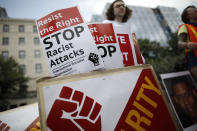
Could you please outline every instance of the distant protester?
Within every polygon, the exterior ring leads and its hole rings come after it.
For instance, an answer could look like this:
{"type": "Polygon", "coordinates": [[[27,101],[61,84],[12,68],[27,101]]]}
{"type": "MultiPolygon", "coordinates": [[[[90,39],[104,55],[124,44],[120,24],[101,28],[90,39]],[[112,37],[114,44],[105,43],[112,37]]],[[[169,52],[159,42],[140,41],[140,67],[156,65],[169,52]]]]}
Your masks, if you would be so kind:
{"type": "Polygon", "coordinates": [[[195,79],[196,81],[197,79],[197,9],[196,7],[191,5],[191,6],[186,7],[182,13],[181,17],[183,22],[186,23],[179,26],[178,35],[178,43],[181,48],[185,48],[185,60],[187,67],[191,72],[195,79]]]}

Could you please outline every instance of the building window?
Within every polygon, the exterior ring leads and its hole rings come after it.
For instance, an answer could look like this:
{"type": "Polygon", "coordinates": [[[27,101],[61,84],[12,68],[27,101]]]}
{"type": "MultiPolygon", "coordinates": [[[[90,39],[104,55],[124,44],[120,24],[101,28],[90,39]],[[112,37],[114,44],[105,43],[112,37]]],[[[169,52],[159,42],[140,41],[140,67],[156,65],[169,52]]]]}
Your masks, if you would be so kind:
{"type": "Polygon", "coordinates": [[[8,59],[8,55],[9,55],[8,51],[2,51],[2,55],[3,59],[8,59]]]}
{"type": "Polygon", "coordinates": [[[40,42],[38,37],[34,37],[34,44],[36,44],[36,45],[40,43],[40,42]]]}
{"type": "Polygon", "coordinates": [[[24,37],[20,37],[19,39],[19,43],[20,45],[25,43],[25,41],[24,37]]]}
{"type": "Polygon", "coordinates": [[[25,28],[24,30],[24,25],[19,25],[19,32],[24,32],[25,28]]]}
{"type": "Polygon", "coordinates": [[[25,52],[26,51],[23,50],[19,51],[19,57],[20,59],[24,59],[25,57],[25,52]]]}
{"type": "Polygon", "coordinates": [[[34,53],[35,58],[40,58],[41,57],[41,53],[40,50],[35,50],[34,53]]]}
{"type": "Polygon", "coordinates": [[[22,64],[23,65],[19,65],[19,68],[25,75],[26,71],[26,65],[22,64]]]}
{"type": "Polygon", "coordinates": [[[3,25],[3,32],[9,32],[9,25],[3,25]]]}
{"type": "Polygon", "coordinates": [[[37,32],[37,28],[35,24],[33,27],[33,32],[37,32]]]}
{"type": "Polygon", "coordinates": [[[3,37],[2,41],[2,45],[8,45],[9,43],[9,38],[7,37],[3,37]]]}
{"type": "Polygon", "coordinates": [[[35,72],[37,73],[41,73],[42,72],[42,68],[41,64],[36,64],[35,67],[35,72]]]}

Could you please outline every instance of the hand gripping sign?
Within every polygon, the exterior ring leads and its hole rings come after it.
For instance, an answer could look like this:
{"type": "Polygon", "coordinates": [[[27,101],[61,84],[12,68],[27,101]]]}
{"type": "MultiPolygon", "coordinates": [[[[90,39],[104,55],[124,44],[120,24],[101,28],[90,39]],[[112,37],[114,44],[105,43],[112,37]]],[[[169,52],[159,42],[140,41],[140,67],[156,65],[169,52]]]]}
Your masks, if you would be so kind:
{"type": "Polygon", "coordinates": [[[149,65],[144,65],[142,66],[122,68],[104,71],[81,74],[70,76],[66,76],[59,78],[54,78],[43,80],[38,80],[37,85],[39,97],[39,102],[41,118],[41,127],[42,131],[70,130],[93,131],[136,131],[156,131],[177,130],[177,125],[175,125],[164,99],[162,91],[161,91],[157,80],[152,69],[149,65]]]}
{"type": "Polygon", "coordinates": [[[122,54],[120,50],[119,43],[118,45],[118,40],[116,38],[113,27],[111,23],[99,24],[92,24],[94,23],[88,25],[88,26],[92,34],[97,45],[98,51],[99,49],[100,54],[103,59],[105,66],[104,68],[107,69],[117,68],[124,67],[123,62],[122,54]]]}
{"type": "Polygon", "coordinates": [[[87,72],[98,69],[104,67],[104,65],[95,43],[89,30],[87,25],[85,24],[83,19],[77,7],[71,7],[73,8],[68,8],[55,11],[37,20],[36,21],[37,26],[40,38],[44,53],[48,62],[49,67],[52,75],[56,75],[57,76],[65,74],[72,74],[76,73],[87,72]]]}

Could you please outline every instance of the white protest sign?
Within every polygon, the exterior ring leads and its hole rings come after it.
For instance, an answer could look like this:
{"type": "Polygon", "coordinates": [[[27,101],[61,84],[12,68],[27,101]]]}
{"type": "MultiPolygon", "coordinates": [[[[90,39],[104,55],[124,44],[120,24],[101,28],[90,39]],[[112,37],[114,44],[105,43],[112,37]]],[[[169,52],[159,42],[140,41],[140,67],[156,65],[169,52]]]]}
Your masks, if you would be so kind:
{"type": "Polygon", "coordinates": [[[89,24],[88,26],[93,36],[96,43],[101,56],[103,58],[105,66],[104,68],[106,69],[110,69],[124,67],[123,62],[123,60],[122,53],[121,53],[117,38],[116,38],[113,27],[111,23],[102,23],[98,24],[92,23],[93,24],[89,24]]]}
{"type": "Polygon", "coordinates": [[[104,67],[104,65],[93,38],[88,28],[87,24],[85,24],[83,19],[77,7],[71,7],[73,8],[68,8],[55,11],[37,20],[36,21],[37,26],[40,38],[44,53],[48,62],[49,67],[52,75],[56,75],[57,76],[65,74],[71,74],[78,73],[87,72],[98,69],[104,67]]]}
{"type": "Polygon", "coordinates": [[[142,56],[140,52],[138,43],[134,32],[132,35],[129,29],[129,28],[124,27],[120,26],[115,26],[114,24],[114,29],[119,42],[120,48],[121,51],[123,56],[123,60],[124,66],[131,66],[136,65],[143,64],[142,56]]]}
{"type": "Polygon", "coordinates": [[[69,76],[65,76],[61,78],[54,78],[37,81],[37,85],[39,97],[39,103],[41,118],[41,127],[42,131],[61,130],[90,131],[103,131],[138,130],[145,131],[145,130],[156,131],[177,130],[174,124],[170,114],[162,96],[162,94],[154,73],[151,67],[147,65],[142,66],[133,66],[104,71],[100,71],[69,76]]]}
{"type": "Polygon", "coordinates": [[[31,104],[26,106],[20,107],[3,112],[0,113],[0,130],[3,131],[25,131],[29,126],[33,122],[38,122],[39,116],[38,107],[38,103],[34,103],[36,104],[31,104]]]}

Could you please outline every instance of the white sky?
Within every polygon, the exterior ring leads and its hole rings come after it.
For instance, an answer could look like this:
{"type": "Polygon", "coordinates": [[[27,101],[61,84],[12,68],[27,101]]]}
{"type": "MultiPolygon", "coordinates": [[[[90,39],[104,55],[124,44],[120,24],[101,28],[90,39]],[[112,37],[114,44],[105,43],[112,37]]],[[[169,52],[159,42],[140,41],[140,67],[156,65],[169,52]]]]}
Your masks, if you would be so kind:
{"type": "MultiPolygon", "coordinates": [[[[106,3],[108,2],[112,2],[114,0],[0,0],[0,7],[2,7],[6,8],[8,16],[14,18],[19,18],[36,19],[40,18],[51,12],[52,12],[58,9],[61,9],[78,5],[79,8],[85,20],[88,21],[91,19],[92,14],[101,14],[106,3]]],[[[197,0],[124,0],[126,4],[130,5],[134,5],[148,7],[155,7],[159,5],[165,6],[176,7],[180,13],[181,12],[182,12],[185,7],[189,5],[193,5],[197,6],[197,0]]]]}

